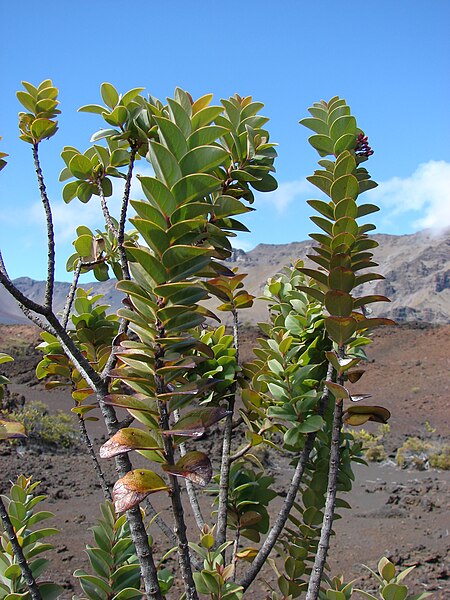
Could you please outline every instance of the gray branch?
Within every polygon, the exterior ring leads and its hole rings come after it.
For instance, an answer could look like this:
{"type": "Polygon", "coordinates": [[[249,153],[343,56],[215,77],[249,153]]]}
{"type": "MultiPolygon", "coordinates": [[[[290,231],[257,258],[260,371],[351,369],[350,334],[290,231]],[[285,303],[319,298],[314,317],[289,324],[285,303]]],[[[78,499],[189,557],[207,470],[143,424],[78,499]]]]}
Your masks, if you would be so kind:
{"type": "MultiPolygon", "coordinates": [[[[219,491],[219,499],[217,519],[217,525],[216,544],[220,547],[226,540],[228,509],[229,485],[229,479],[231,463],[231,444],[233,428],[233,418],[235,403],[237,385],[235,381],[230,391],[230,397],[228,403],[228,412],[225,423],[222,450],[222,457],[220,470],[219,491]]],[[[232,316],[233,314],[233,328],[234,344],[236,351],[236,362],[239,363],[239,327],[238,314],[233,302],[232,316]]]]}
{"type": "MultiPolygon", "coordinates": [[[[195,520],[199,529],[202,530],[205,524],[205,523],[199,503],[197,495],[196,490],[193,484],[190,480],[186,479],[185,482],[186,489],[195,520]]],[[[186,446],[184,442],[180,444],[180,452],[181,456],[186,456],[186,446]]],[[[175,419],[176,423],[180,418],[180,414],[179,410],[175,410],[174,413],[175,419]]]]}
{"type": "Polygon", "coordinates": [[[67,298],[63,312],[61,322],[64,329],[67,329],[68,320],[69,318],[78,284],[79,279],[82,267],[82,262],[80,258],[77,263],[74,273],[73,279],[67,298]]]}
{"type": "Polygon", "coordinates": [[[31,570],[18,540],[6,508],[1,497],[0,498],[0,515],[4,530],[6,533],[11,544],[14,555],[20,568],[26,584],[29,590],[32,600],[43,600],[40,592],[39,587],[34,578],[31,570]]]}
{"type": "Polygon", "coordinates": [[[343,401],[341,399],[336,400],[333,419],[333,425],[328,479],[327,494],[320,538],[316,555],[307,590],[306,600],[317,600],[319,594],[321,581],[329,547],[335,508],[337,488],[337,480],[339,471],[340,451],[340,436],[342,427],[343,401]]]}
{"type": "Polygon", "coordinates": [[[38,142],[33,145],[33,158],[42,202],[46,216],[47,238],[48,242],[47,265],[47,277],[45,295],[45,305],[48,309],[52,308],[54,284],[55,262],[55,249],[54,232],[52,214],[50,203],[48,197],[40,164],[38,152],[38,142]]]}
{"type": "Polygon", "coordinates": [[[96,473],[104,495],[105,499],[112,501],[112,496],[104,473],[102,469],[96,454],[91,440],[89,435],[87,431],[85,420],[80,413],[78,416],[80,435],[82,441],[86,447],[93,463],[94,469],[96,473]]]}

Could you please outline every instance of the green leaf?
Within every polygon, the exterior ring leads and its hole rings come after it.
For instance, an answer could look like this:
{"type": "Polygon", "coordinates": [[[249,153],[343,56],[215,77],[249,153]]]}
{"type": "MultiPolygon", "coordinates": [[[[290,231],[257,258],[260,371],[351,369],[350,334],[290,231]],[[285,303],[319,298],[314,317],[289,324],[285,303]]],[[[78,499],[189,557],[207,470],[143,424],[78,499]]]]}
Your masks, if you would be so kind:
{"type": "Polygon", "coordinates": [[[92,174],[93,165],[92,165],[90,160],[84,155],[80,154],[76,154],[71,159],[68,166],[73,175],[79,179],[86,180],[90,178],[92,174]]]}
{"type": "Polygon", "coordinates": [[[357,126],[355,117],[351,116],[340,116],[331,124],[329,136],[335,144],[342,136],[351,134],[356,143],[357,126]]]}
{"type": "Polygon", "coordinates": [[[172,193],[176,200],[178,205],[201,199],[211,193],[220,189],[221,185],[221,180],[209,174],[202,174],[192,174],[181,178],[172,188],[172,193]]]}
{"type": "Polygon", "coordinates": [[[88,234],[83,234],[74,241],[74,245],[76,250],[80,256],[84,257],[88,257],[91,255],[93,239],[93,236],[88,234]]]}
{"type": "Polygon", "coordinates": [[[336,141],[334,145],[333,152],[336,156],[343,152],[347,150],[353,150],[356,144],[356,136],[350,133],[342,136],[336,141]]]}
{"type": "Polygon", "coordinates": [[[269,174],[265,174],[261,180],[251,182],[250,185],[255,189],[262,192],[270,192],[275,190],[278,188],[278,184],[275,178],[269,174]]]}
{"type": "Polygon", "coordinates": [[[57,124],[56,122],[46,118],[39,118],[34,120],[31,126],[31,133],[36,141],[37,142],[42,140],[42,139],[51,137],[55,133],[57,129],[57,124]]]}
{"type": "Polygon", "coordinates": [[[390,582],[395,577],[396,571],[394,564],[390,560],[383,556],[378,563],[378,571],[385,581],[390,582]]]}
{"type": "Polygon", "coordinates": [[[325,324],[327,332],[331,339],[341,346],[351,338],[356,331],[357,325],[355,319],[348,317],[339,317],[331,316],[325,318],[325,324]]]}
{"type": "Polygon", "coordinates": [[[204,255],[212,251],[208,248],[204,248],[199,246],[177,245],[169,248],[165,251],[162,257],[162,262],[165,267],[169,269],[180,266],[183,263],[204,255]]]}
{"type": "Polygon", "coordinates": [[[156,284],[161,284],[166,282],[167,275],[164,267],[159,260],[152,255],[149,250],[143,247],[138,247],[129,245],[131,246],[126,246],[127,251],[144,269],[156,284]]]}
{"type": "Polygon", "coordinates": [[[323,418],[319,415],[313,415],[308,417],[304,422],[296,426],[298,431],[301,433],[311,433],[319,430],[323,427],[324,423],[323,418]]]}
{"type": "Polygon", "coordinates": [[[16,91],[16,96],[19,101],[24,107],[28,112],[33,114],[35,113],[36,103],[36,99],[30,94],[26,92],[22,91],[18,91],[17,93],[16,91]]]}
{"type": "Polygon", "coordinates": [[[354,175],[350,174],[351,175],[344,175],[335,180],[331,186],[330,192],[332,200],[337,203],[345,198],[349,198],[356,199],[359,193],[359,184],[357,179],[354,175]]]}
{"type": "Polygon", "coordinates": [[[114,596],[112,600],[137,600],[142,598],[142,591],[139,590],[134,588],[123,588],[119,593],[114,596]]]}
{"type": "Polygon", "coordinates": [[[149,144],[149,148],[147,157],[154,169],[156,176],[161,180],[167,184],[170,188],[183,176],[178,162],[172,153],[163,145],[157,142],[151,141],[149,144]]]}
{"type": "Polygon", "coordinates": [[[314,118],[303,118],[299,123],[315,132],[315,133],[326,136],[328,137],[329,129],[327,123],[320,119],[314,118]]]}
{"type": "Polygon", "coordinates": [[[166,146],[178,161],[188,152],[188,145],[185,136],[177,125],[172,121],[166,118],[154,116],[160,130],[160,137],[165,146],[166,146]]]}
{"type": "Polygon", "coordinates": [[[192,174],[209,172],[219,165],[223,163],[228,156],[228,152],[222,148],[217,146],[199,146],[188,152],[180,161],[180,167],[184,176],[192,174]]]}
{"type": "Polygon", "coordinates": [[[305,178],[311,183],[317,187],[327,195],[330,196],[331,182],[329,178],[322,175],[313,175],[305,178]]]}
{"type": "Polygon", "coordinates": [[[141,184],[144,193],[150,202],[164,214],[170,216],[175,209],[177,205],[176,201],[173,195],[166,185],[161,181],[152,177],[145,177],[138,175],[138,178],[141,184]]]}
{"type": "Polygon", "coordinates": [[[309,138],[309,142],[318,152],[320,156],[325,156],[330,155],[334,153],[334,147],[331,138],[326,135],[314,135],[309,138]]]}
{"type": "Polygon", "coordinates": [[[189,149],[192,149],[200,146],[209,145],[213,142],[217,140],[229,132],[226,128],[216,125],[210,125],[196,130],[188,137],[187,142],[189,149]]]}
{"type": "Polygon", "coordinates": [[[211,124],[223,111],[223,107],[219,106],[209,106],[202,109],[193,115],[191,120],[192,126],[192,131],[193,131],[211,124]]]}
{"type": "Polygon", "coordinates": [[[325,295],[325,305],[330,315],[342,317],[348,317],[351,315],[354,305],[352,297],[347,293],[343,291],[337,290],[329,290],[325,295]]]}
{"type": "Polygon", "coordinates": [[[101,84],[101,88],[100,89],[102,98],[105,103],[109,108],[114,109],[118,103],[119,99],[118,93],[112,84],[106,82],[101,84]]]}
{"type": "Polygon", "coordinates": [[[100,105],[91,104],[89,105],[85,105],[79,108],[77,112],[84,112],[97,114],[101,114],[105,111],[105,107],[100,105]]]}

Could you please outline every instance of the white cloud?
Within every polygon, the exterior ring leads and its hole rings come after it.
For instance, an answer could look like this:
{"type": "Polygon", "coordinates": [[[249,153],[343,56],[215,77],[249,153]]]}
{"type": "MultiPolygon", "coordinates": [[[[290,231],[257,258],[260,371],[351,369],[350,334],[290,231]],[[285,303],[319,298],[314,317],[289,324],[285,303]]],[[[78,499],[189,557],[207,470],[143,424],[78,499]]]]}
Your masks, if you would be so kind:
{"type": "Polygon", "coordinates": [[[371,199],[380,204],[384,209],[387,219],[391,222],[397,221],[400,215],[411,213],[413,227],[417,229],[429,228],[437,230],[444,229],[450,226],[450,163],[443,161],[431,161],[419,165],[415,171],[408,177],[403,178],[395,177],[380,183],[379,187],[370,192],[371,199]]]}
{"type": "Polygon", "coordinates": [[[274,206],[278,214],[283,214],[286,210],[289,204],[297,198],[297,197],[302,196],[310,192],[311,186],[306,180],[296,180],[294,181],[284,182],[279,184],[278,188],[274,192],[261,194],[258,195],[257,203],[262,203],[269,204],[274,206]]]}

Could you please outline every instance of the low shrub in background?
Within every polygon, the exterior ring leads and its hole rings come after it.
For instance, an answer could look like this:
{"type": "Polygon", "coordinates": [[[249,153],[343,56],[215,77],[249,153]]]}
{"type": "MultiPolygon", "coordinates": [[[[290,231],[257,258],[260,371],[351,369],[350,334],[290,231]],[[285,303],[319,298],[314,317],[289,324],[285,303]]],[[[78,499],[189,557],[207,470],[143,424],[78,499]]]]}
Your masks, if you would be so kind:
{"type": "Polygon", "coordinates": [[[63,448],[67,449],[79,445],[79,433],[74,426],[74,421],[72,415],[59,411],[55,413],[50,413],[46,404],[40,401],[32,401],[27,403],[21,408],[14,410],[10,412],[2,415],[10,420],[18,422],[25,427],[29,440],[58,448],[63,448]]]}

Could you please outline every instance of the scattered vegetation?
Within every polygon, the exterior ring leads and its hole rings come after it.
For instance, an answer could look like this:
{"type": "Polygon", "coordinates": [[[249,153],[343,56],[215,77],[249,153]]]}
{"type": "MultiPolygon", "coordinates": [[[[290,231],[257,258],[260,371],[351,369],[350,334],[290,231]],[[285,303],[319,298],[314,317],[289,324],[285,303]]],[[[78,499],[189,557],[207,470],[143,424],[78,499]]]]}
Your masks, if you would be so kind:
{"type": "Polygon", "coordinates": [[[61,411],[57,411],[55,414],[50,413],[46,404],[40,401],[32,401],[24,404],[24,406],[9,413],[3,413],[3,417],[22,424],[27,432],[28,439],[38,443],[51,446],[57,449],[67,449],[79,445],[79,433],[74,426],[74,420],[72,416],[61,411]]]}
{"type": "Polygon", "coordinates": [[[355,440],[362,443],[362,455],[367,461],[374,462],[382,462],[388,458],[388,455],[383,442],[390,431],[390,424],[381,424],[375,433],[371,433],[365,429],[350,429],[349,433],[353,436],[355,440]]]}
{"type": "Polygon", "coordinates": [[[417,437],[408,437],[401,447],[397,449],[396,458],[396,464],[402,468],[414,468],[420,470],[425,470],[429,468],[434,468],[444,470],[450,470],[450,444],[446,443],[441,440],[428,440],[417,437]]]}

